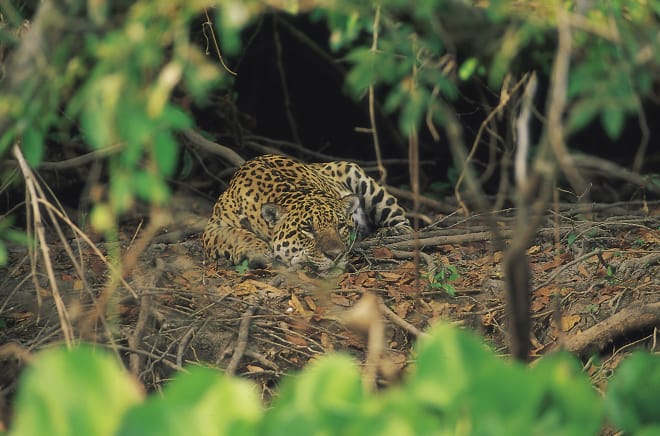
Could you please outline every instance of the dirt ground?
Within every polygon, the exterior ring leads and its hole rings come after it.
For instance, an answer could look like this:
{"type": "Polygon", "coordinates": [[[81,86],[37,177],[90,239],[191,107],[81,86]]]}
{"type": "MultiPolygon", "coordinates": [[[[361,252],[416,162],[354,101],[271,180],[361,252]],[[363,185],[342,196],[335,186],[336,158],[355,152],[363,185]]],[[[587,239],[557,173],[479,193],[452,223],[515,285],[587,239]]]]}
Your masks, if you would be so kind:
{"type": "MultiPolygon", "coordinates": [[[[87,340],[118,354],[149,391],[158,390],[179,368],[193,364],[212,365],[258,383],[265,401],[269,400],[280,377],[331,351],[344,351],[364,363],[369,345],[366,332],[375,320],[384,322],[383,349],[379,350],[377,384],[384,386],[397,380],[410,362],[410,351],[420,333],[437,322],[451,322],[482,335],[499,355],[507,355],[504,283],[501,270],[503,252],[493,251],[489,229],[483,217],[437,216],[419,235],[419,241],[365,239],[352,256],[349,271],[332,277],[316,277],[303,271],[257,270],[206,262],[198,238],[212,204],[184,194],[176,199],[171,221],[152,238],[148,220],[137,218],[122,224],[120,251],[125,269],[120,279],[114,280],[99,252],[63,225],[71,252],[52,231],[48,250],[60,298],[55,297],[42,256],[35,266],[25,248],[12,247],[8,267],[0,270],[0,405],[6,423],[19,374],[35,351],[63,343],[67,334],[75,341],[87,340]],[[421,256],[413,255],[416,244],[423,248],[421,256]],[[371,301],[357,307],[358,301],[371,301]]],[[[580,355],[597,389],[602,389],[621,358],[634,349],[658,350],[657,338],[660,315],[660,201],[588,206],[588,212],[569,203],[549,212],[528,252],[531,260],[532,354],[535,358],[560,345],[580,355]]],[[[496,222],[505,233],[513,224],[513,211],[496,213],[496,222]]],[[[98,241],[97,247],[105,256],[114,249],[98,241]]]]}

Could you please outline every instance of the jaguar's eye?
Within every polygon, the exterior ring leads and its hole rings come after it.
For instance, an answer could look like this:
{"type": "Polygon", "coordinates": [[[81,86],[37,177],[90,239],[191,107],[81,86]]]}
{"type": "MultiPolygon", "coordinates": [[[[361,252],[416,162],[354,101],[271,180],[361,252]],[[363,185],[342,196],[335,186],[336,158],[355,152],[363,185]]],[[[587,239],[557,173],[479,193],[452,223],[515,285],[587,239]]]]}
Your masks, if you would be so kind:
{"type": "Polygon", "coordinates": [[[307,237],[308,238],[313,240],[315,239],[315,235],[314,235],[313,231],[310,231],[305,229],[301,229],[301,233],[307,237]]]}
{"type": "Polygon", "coordinates": [[[315,231],[313,225],[312,219],[310,217],[301,227],[301,233],[302,233],[306,236],[311,239],[315,239],[315,231]]]}

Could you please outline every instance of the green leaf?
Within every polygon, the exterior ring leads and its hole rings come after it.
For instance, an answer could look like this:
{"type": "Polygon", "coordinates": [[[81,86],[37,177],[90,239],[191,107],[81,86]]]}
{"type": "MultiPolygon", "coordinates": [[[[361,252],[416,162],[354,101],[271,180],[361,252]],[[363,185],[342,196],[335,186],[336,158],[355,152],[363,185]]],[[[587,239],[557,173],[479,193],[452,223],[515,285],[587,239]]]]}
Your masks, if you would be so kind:
{"type": "Polygon", "coordinates": [[[136,171],[133,175],[133,188],[138,197],[144,200],[157,205],[163,205],[169,198],[170,192],[167,185],[159,176],[143,171],[136,171]]]}
{"type": "Polygon", "coordinates": [[[600,105],[595,100],[589,99],[584,99],[577,102],[571,110],[568,119],[568,131],[575,132],[581,130],[587,126],[597,116],[601,109],[600,105]]]}
{"type": "Polygon", "coordinates": [[[255,434],[257,426],[261,419],[262,409],[257,394],[257,388],[247,381],[224,376],[209,368],[198,367],[189,369],[190,373],[179,373],[165,388],[162,396],[152,396],[143,404],[130,410],[126,415],[117,434],[122,436],[141,435],[167,436],[190,435],[244,435],[255,434]]]}
{"type": "Polygon", "coordinates": [[[161,118],[166,124],[169,128],[176,130],[180,130],[192,127],[193,122],[189,114],[188,114],[176,106],[171,104],[167,104],[164,108],[162,113],[161,118]]]}
{"type": "Polygon", "coordinates": [[[120,167],[112,167],[111,172],[110,189],[109,196],[111,209],[114,213],[118,214],[122,213],[132,206],[134,201],[134,190],[137,189],[129,171],[120,167]]]}
{"type": "Polygon", "coordinates": [[[169,131],[162,131],[157,133],[155,139],[155,145],[154,158],[159,169],[164,176],[169,176],[173,174],[178,160],[178,144],[177,142],[169,131]]]}
{"type": "Polygon", "coordinates": [[[438,325],[430,332],[428,337],[419,342],[417,348],[417,364],[409,384],[410,394],[419,401],[432,405],[439,410],[449,410],[456,406],[455,400],[464,397],[472,381],[474,365],[486,365],[496,362],[479,341],[468,335],[460,334],[457,330],[445,325],[438,325]]]}
{"type": "Polygon", "coordinates": [[[558,434],[579,436],[584,435],[597,435],[601,427],[602,415],[602,405],[587,376],[583,372],[579,363],[571,354],[562,352],[549,355],[539,360],[537,364],[530,369],[531,380],[540,387],[540,402],[537,409],[537,418],[534,424],[536,431],[532,434],[558,434]]]}
{"type": "Polygon", "coordinates": [[[241,274],[245,274],[250,269],[249,265],[249,261],[246,259],[240,264],[235,265],[234,269],[235,269],[237,273],[241,274]]]}
{"type": "Polygon", "coordinates": [[[615,107],[610,107],[604,109],[601,115],[601,122],[608,136],[612,139],[617,139],[619,136],[623,128],[625,119],[624,112],[621,108],[615,107]]]}
{"type": "Polygon", "coordinates": [[[42,160],[44,152],[44,138],[43,133],[37,127],[30,127],[24,132],[21,147],[24,156],[29,165],[34,168],[38,167],[42,160]]]}
{"type": "Polygon", "coordinates": [[[615,426],[629,434],[637,434],[644,429],[660,427],[660,415],[657,408],[660,403],[660,356],[646,353],[635,353],[622,362],[609,383],[605,399],[605,408],[607,416],[615,426]]]}
{"type": "Polygon", "coordinates": [[[4,242],[0,240],[0,266],[3,266],[7,264],[8,260],[8,251],[4,242]]]}
{"type": "Polygon", "coordinates": [[[458,73],[459,78],[464,81],[468,80],[474,73],[479,65],[478,59],[474,57],[470,57],[465,61],[461,64],[458,73]]]}
{"type": "Polygon", "coordinates": [[[138,403],[141,397],[138,387],[122,369],[115,359],[102,350],[95,349],[86,344],[71,351],[61,348],[53,348],[38,354],[33,364],[26,369],[20,380],[15,410],[16,412],[12,434],[16,436],[49,435],[113,435],[118,428],[123,414],[133,405],[138,403]]]}
{"type": "Polygon", "coordinates": [[[361,409],[365,404],[365,398],[362,388],[360,373],[354,361],[344,355],[329,355],[309,365],[299,376],[288,378],[282,387],[280,396],[271,409],[267,410],[262,430],[264,434],[277,435],[306,434],[345,434],[345,430],[357,419],[361,416],[361,409]]]}
{"type": "Polygon", "coordinates": [[[131,154],[131,158],[125,158],[126,162],[135,163],[141,155],[141,150],[144,145],[151,137],[154,130],[157,126],[156,122],[146,115],[146,109],[138,104],[134,101],[122,101],[117,112],[117,124],[121,137],[127,141],[130,145],[126,146],[123,154],[127,152],[131,154]]]}
{"type": "Polygon", "coordinates": [[[96,149],[101,149],[110,145],[112,141],[112,133],[110,125],[104,114],[96,110],[83,110],[81,114],[81,124],[83,135],[90,144],[96,149]]]}
{"type": "Polygon", "coordinates": [[[102,232],[106,232],[112,229],[114,226],[116,219],[112,212],[111,208],[106,204],[101,203],[94,206],[90,214],[90,222],[93,228],[97,231],[102,232]]]}

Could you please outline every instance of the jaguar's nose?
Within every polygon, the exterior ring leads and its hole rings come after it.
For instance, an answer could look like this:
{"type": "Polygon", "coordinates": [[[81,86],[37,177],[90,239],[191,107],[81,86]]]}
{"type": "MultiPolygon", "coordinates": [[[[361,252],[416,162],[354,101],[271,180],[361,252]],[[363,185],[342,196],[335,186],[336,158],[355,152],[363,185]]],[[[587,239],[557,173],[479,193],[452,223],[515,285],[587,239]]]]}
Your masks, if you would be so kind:
{"type": "Polygon", "coordinates": [[[323,254],[323,255],[332,260],[336,259],[343,254],[346,250],[346,246],[338,235],[331,235],[334,237],[327,237],[322,239],[319,245],[320,250],[323,254]]]}
{"type": "Polygon", "coordinates": [[[339,246],[332,246],[334,247],[329,247],[324,249],[323,252],[325,256],[333,260],[334,260],[343,254],[343,248],[339,246]]]}

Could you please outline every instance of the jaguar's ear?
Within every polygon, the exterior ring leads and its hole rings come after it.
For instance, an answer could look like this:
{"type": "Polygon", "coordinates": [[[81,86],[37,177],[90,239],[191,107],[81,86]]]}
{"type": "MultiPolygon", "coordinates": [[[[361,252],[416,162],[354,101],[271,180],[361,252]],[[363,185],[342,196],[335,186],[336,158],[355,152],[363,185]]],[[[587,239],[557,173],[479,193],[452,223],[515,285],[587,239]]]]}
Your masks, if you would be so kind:
{"type": "Polygon", "coordinates": [[[284,213],[284,207],[275,203],[269,202],[262,205],[261,212],[262,217],[267,223],[270,228],[274,227],[279,221],[284,213]]]}
{"type": "Polygon", "coordinates": [[[360,201],[358,196],[352,194],[346,196],[341,199],[342,205],[348,216],[349,215],[356,211],[360,206],[360,201]]]}

